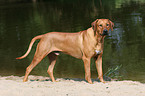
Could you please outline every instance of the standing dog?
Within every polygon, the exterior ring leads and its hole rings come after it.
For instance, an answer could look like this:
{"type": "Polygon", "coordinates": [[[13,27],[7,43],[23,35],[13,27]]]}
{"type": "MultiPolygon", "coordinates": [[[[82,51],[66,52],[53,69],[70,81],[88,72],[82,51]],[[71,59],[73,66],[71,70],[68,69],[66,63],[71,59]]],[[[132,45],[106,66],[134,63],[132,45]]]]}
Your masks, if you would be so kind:
{"type": "Polygon", "coordinates": [[[43,35],[41,35],[34,37],[30,43],[29,47],[27,51],[23,56],[16,58],[17,59],[21,59],[26,57],[29,53],[35,40],[40,39],[40,42],[38,43],[36,51],[33,59],[30,65],[27,67],[24,79],[23,82],[27,81],[28,77],[29,74],[36,65],[46,56],[48,56],[50,63],[50,64],[47,71],[51,78],[54,83],[55,80],[53,74],[54,65],[55,65],[58,54],[59,55],[58,51],[60,51],[68,54],[72,56],[83,60],[84,64],[85,72],[85,79],[90,83],[92,83],[91,77],[90,66],[90,61],[92,57],[94,57],[98,73],[98,77],[102,83],[103,82],[104,82],[103,78],[102,65],[102,59],[103,49],[104,39],[106,35],[108,35],[109,30],[110,28],[113,32],[114,23],[107,19],[97,19],[92,23],[92,27],[86,30],[75,33],[71,33],[53,32],[47,33],[43,35]]]}

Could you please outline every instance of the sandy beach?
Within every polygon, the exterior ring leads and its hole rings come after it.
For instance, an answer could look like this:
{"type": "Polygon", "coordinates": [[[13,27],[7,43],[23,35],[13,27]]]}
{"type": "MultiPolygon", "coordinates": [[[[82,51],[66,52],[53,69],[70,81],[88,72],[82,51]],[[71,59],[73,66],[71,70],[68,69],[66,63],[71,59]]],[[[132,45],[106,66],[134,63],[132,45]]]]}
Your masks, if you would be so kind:
{"type": "Polygon", "coordinates": [[[83,80],[77,79],[67,79],[59,78],[55,79],[59,82],[51,82],[49,77],[35,76],[30,75],[29,78],[28,82],[22,82],[23,78],[24,77],[12,76],[0,77],[0,96],[145,96],[145,84],[143,83],[132,81],[114,81],[108,82],[104,84],[96,81],[95,80],[93,84],[90,84],[83,80]]]}

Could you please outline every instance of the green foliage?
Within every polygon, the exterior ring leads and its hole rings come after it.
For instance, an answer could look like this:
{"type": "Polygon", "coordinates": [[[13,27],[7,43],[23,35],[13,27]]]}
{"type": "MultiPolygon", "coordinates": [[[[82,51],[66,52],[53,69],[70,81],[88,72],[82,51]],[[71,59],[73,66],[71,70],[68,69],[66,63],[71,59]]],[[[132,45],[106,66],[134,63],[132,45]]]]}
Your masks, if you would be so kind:
{"type": "Polygon", "coordinates": [[[108,68],[108,70],[104,75],[104,76],[112,78],[119,79],[123,77],[122,75],[117,74],[120,69],[122,66],[123,65],[117,65],[116,67],[112,68],[108,68]]]}

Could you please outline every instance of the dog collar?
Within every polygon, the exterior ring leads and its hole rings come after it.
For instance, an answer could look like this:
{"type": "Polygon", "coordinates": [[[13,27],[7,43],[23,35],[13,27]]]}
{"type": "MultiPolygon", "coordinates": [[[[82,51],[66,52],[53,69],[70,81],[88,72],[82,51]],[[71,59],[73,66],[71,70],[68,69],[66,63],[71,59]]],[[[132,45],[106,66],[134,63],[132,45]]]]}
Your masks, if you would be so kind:
{"type": "Polygon", "coordinates": [[[97,50],[96,50],[95,51],[97,55],[101,53],[100,49],[99,51],[97,50]]]}

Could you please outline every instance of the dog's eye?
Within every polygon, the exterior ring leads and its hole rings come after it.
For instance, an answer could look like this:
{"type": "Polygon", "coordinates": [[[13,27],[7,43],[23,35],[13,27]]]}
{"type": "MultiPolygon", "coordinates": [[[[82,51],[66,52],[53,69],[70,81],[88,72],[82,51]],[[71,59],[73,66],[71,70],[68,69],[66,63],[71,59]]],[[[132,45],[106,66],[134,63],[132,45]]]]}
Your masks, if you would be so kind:
{"type": "Polygon", "coordinates": [[[102,25],[98,25],[101,27],[102,27],[102,25]]]}
{"type": "Polygon", "coordinates": [[[106,26],[109,26],[109,24],[106,24],[106,26]]]}

